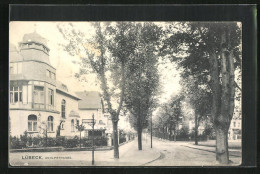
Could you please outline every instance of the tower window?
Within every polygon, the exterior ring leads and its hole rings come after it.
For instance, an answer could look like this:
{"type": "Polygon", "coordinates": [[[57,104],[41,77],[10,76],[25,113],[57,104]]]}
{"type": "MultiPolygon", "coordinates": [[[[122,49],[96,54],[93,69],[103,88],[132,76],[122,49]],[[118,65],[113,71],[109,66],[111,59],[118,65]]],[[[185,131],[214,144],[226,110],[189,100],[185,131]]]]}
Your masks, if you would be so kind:
{"type": "Polygon", "coordinates": [[[54,93],[52,89],[48,89],[48,95],[49,99],[48,97],[49,101],[49,105],[54,105],[54,93]]]}

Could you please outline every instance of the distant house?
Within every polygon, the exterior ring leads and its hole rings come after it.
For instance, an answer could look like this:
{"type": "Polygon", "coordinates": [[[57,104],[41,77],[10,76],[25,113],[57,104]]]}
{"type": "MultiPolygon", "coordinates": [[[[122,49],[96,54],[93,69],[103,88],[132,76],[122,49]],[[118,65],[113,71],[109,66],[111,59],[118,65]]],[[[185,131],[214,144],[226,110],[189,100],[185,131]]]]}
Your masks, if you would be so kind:
{"type": "Polygon", "coordinates": [[[93,114],[96,122],[95,125],[95,130],[94,135],[99,136],[105,136],[108,123],[108,115],[104,114],[103,101],[101,97],[100,93],[99,93],[95,91],[84,91],[82,92],[76,92],[77,96],[81,99],[78,104],[78,110],[81,120],[80,124],[82,122],[85,127],[85,131],[83,135],[84,136],[89,137],[87,136],[92,135],[92,128],[89,124],[85,123],[91,119],[92,119],[93,114]]]}
{"type": "Polygon", "coordinates": [[[230,126],[228,133],[228,138],[231,140],[241,139],[242,131],[242,127],[241,112],[234,112],[233,118],[232,118],[230,126]]]}

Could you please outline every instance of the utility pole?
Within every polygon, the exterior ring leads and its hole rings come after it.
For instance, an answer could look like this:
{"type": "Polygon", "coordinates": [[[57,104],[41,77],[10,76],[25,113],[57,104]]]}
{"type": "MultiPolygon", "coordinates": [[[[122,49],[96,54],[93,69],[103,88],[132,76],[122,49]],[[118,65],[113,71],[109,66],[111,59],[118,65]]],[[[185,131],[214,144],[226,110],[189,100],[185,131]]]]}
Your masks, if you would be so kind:
{"type": "Polygon", "coordinates": [[[82,119],[82,124],[86,123],[91,126],[92,126],[92,165],[94,165],[94,126],[96,122],[95,123],[94,114],[93,112],[92,119],[82,119]]]}
{"type": "Polygon", "coordinates": [[[152,115],[151,118],[151,129],[150,127],[151,133],[151,149],[152,147],[152,115]]]}

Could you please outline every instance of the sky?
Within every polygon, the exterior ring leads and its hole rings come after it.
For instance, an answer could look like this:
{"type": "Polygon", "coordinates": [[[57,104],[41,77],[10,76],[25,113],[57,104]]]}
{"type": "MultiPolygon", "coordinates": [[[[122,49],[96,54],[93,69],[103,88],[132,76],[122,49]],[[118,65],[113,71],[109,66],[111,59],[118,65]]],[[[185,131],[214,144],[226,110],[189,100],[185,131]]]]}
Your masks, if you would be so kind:
{"type": "MultiPolygon", "coordinates": [[[[9,41],[17,47],[18,47],[18,43],[22,41],[24,34],[31,33],[35,31],[47,40],[47,46],[49,47],[50,51],[49,57],[51,65],[56,68],[56,79],[67,85],[71,92],[87,90],[85,91],[100,91],[99,85],[95,75],[93,74],[88,75],[87,82],[81,82],[77,79],[73,75],[79,71],[79,66],[71,62],[80,59],[76,56],[71,56],[66,52],[62,49],[64,48],[60,45],[67,43],[67,42],[59,31],[56,25],[66,25],[70,22],[21,22],[15,21],[17,22],[10,22],[9,41]]],[[[159,70],[161,78],[162,92],[159,98],[160,103],[164,103],[173,95],[178,93],[180,89],[179,81],[180,79],[180,72],[176,69],[176,65],[169,62],[168,63],[159,65],[159,70]]],[[[78,28],[87,35],[85,37],[91,38],[95,32],[93,28],[91,27],[90,22],[72,22],[74,26],[78,28]]]]}

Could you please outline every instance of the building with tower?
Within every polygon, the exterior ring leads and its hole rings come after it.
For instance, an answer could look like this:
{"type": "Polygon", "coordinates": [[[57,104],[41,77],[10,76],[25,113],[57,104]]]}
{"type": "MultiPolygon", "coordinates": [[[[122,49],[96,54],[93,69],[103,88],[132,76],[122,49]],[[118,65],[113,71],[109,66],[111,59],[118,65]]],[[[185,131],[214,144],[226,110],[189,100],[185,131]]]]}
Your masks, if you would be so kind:
{"type": "Polygon", "coordinates": [[[89,103],[96,103],[94,110],[98,120],[98,128],[102,129],[103,134],[105,134],[106,124],[106,120],[103,115],[101,102],[101,98],[89,98],[89,101],[82,101],[80,97],[69,90],[68,87],[57,79],[56,70],[51,64],[49,58],[49,54],[50,48],[48,48],[46,39],[41,36],[38,33],[34,32],[33,33],[25,34],[17,49],[14,45],[10,45],[9,52],[9,126],[10,130],[9,131],[11,136],[19,136],[27,132],[28,135],[33,136],[41,136],[47,131],[49,137],[61,136],[72,137],[79,134],[76,125],[81,124],[83,119],[88,117],[91,119],[93,108],[83,108],[86,106],[90,106],[89,103]],[[82,118],[80,114],[81,114],[85,117],[82,118]]]}

